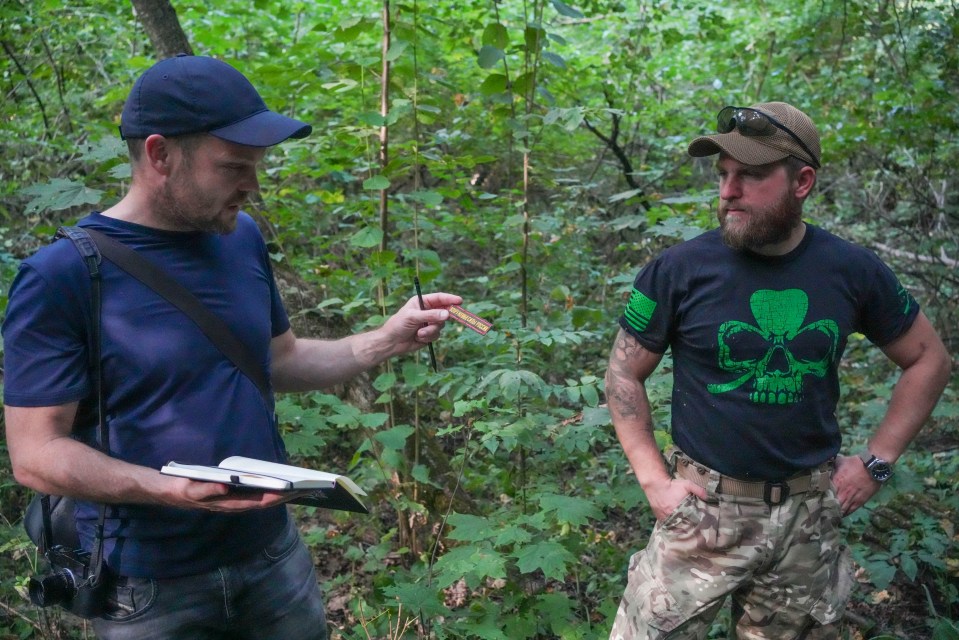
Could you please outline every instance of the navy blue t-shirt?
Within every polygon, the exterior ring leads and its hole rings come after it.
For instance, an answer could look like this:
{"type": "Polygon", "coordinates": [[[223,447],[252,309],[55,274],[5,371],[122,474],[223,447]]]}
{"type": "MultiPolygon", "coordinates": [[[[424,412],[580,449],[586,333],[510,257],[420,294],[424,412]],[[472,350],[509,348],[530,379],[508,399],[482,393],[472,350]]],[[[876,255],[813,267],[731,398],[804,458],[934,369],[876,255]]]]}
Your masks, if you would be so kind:
{"type": "Polygon", "coordinates": [[[666,250],[638,274],[627,308],[620,320],[621,327],[652,352],[663,353],[669,348],[673,358],[672,431],[674,442],[692,458],[725,474],[742,479],[779,480],[826,461],[838,453],[842,440],[835,412],[840,394],[837,369],[850,333],[860,333],[881,347],[907,332],[920,310],[917,304],[877,255],[809,224],[801,244],[786,256],[767,257],[728,248],[717,229],[666,250]]]}
{"type": "MultiPolygon", "coordinates": [[[[286,451],[277,431],[271,407],[254,384],[223,355],[188,317],[147,287],[105,259],[102,263],[103,370],[111,456],[156,470],[172,460],[196,464],[216,464],[230,455],[241,455],[283,463],[286,451]]],[[[3,329],[5,356],[4,402],[10,406],[31,407],[55,406],[84,399],[94,391],[88,352],[92,313],[90,275],[71,241],[62,239],[47,246],[23,262],[11,288],[3,329]]],[[[269,373],[271,339],[289,330],[290,324],[276,287],[265,244],[253,220],[241,212],[235,232],[223,234],[165,232],[93,213],[78,224],[101,231],[141,253],[193,293],[231,328],[269,373]]],[[[106,543],[108,565],[121,575],[158,578],[197,574],[254,554],[286,524],[286,507],[227,514],[142,505],[116,505],[107,510],[106,543]]],[[[97,514],[96,506],[82,502],[77,513],[82,537],[89,547],[97,514]]],[[[78,427],[77,437],[91,443],[95,437],[96,424],[78,427]]]]}

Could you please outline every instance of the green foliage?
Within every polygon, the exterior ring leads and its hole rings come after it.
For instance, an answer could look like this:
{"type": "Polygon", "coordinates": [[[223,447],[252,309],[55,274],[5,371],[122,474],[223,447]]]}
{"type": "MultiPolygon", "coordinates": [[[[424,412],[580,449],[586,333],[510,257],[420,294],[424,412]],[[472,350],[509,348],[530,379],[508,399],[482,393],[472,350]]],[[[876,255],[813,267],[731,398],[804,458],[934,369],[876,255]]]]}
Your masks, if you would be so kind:
{"type": "MultiPolygon", "coordinates": [[[[786,98],[809,112],[822,130],[825,165],[808,219],[875,249],[892,264],[954,350],[959,340],[955,174],[959,21],[942,2],[876,3],[858,0],[765,4],[759,21],[755,5],[696,0],[635,6],[613,0],[392,3],[388,108],[380,110],[383,24],[380,2],[184,1],[173,2],[194,50],[233,62],[251,78],[271,107],[315,124],[313,136],[271,148],[262,173],[262,201],[249,207],[263,227],[296,332],[335,336],[372,327],[411,296],[414,275],[429,289],[460,293],[467,308],[495,323],[486,337],[451,323],[435,346],[439,367],[433,372],[424,353],[391,363],[350,388],[281,397],[277,408],[287,450],[300,461],[347,470],[372,496],[370,517],[299,511],[306,540],[331,568],[323,577],[338,638],[592,638],[605,636],[623,588],[627,557],[643,543],[654,519],[612,432],[601,392],[607,352],[635,272],[655,253],[712,225],[715,190],[710,161],[692,161],[684,151],[690,138],[709,131],[721,106],[786,98]],[[387,125],[390,137],[388,160],[380,163],[379,133],[387,125]],[[378,201],[383,190],[389,206],[384,226],[378,201]]],[[[3,148],[0,152],[0,280],[4,297],[19,260],[45,241],[56,225],[117,201],[130,177],[115,130],[128,87],[154,56],[128,4],[102,0],[64,3],[17,0],[0,4],[3,148]]],[[[846,522],[855,557],[863,571],[862,600],[902,584],[927,589],[926,638],[955,638],[959,565],[955,524],[959,459],[953,449],[918,443],[900,466],[893,490],[846,522]],[[888,495],[933,495],[938,506],[900,518],[885,546],[868,540],[871,518],[893,506],[888,495]]],[[[882,415],[895,372],[875,350],[853,336],[847,354],[840,411],[850,449],[863,443],[882,415]]],[[[0,629],[20,637],[49,635],[42,616],[16,599],[14,583],[30,573],[29,551],[14,527],[25,493],[0,469],[4,579],[0,596],[28,620],[0,618],[0,629]]],[[[661,445],[669,442],[670,362],[668,356],[648,384],[661,445]]],[[[946,446],[958,437],[959,398],[953,385],[934,416],[946,446]]]]}

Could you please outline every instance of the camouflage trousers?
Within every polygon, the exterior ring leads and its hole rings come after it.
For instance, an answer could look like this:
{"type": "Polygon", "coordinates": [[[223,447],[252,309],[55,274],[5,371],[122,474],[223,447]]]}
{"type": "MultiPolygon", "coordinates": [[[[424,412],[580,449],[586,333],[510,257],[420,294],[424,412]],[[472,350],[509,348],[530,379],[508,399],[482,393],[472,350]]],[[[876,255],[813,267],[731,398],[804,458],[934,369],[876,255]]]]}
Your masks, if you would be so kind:
{"type": "MultiPolygon", "coordinates": [[[[656,524],[646,548],[630,558],[628,583],[612,628],[610,640],[705,639],[714,620],[729,595],[733,598],[730,637],[741,640],[838,639],[839,623],[853,583],[848,549],[842,543],[839,527],[842,512],[831,486],[827,491],[814,490],[789,497],[780,505],[769,505],[761,499],[733,497],[714,493],[719,474],[712,472],[716,479],[707,486],[707,501],[690,494],[671,515],[656,524]]],[[[828,469],[811,472],[830,473],[828,469]]]]}

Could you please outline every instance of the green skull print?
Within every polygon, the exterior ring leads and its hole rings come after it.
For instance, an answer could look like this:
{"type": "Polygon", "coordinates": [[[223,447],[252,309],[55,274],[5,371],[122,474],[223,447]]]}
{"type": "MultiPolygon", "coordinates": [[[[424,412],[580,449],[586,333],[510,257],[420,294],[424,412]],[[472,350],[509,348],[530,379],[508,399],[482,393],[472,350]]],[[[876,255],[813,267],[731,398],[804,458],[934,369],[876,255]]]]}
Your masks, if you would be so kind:
{"type": "Polygon", "coordinates": [[[835,358],[839,343],[839,328],[835,321],[828,319],[819,320],[804,325],[809,305],[808,295],[800,289],[779,290],[758,290],[750,296],[750,307],[757,325],[735,320],[726,321],[718,329],[718,363],[720,368],[738,376],[734,381],[718,384],[709,384],[706,389],[713,394],[726,393],[751,382],[750,401],[760,404],[795,404],[803,398],[803,379],[810,375],[821,378],[826,375],[831,361],[835,358]]]}

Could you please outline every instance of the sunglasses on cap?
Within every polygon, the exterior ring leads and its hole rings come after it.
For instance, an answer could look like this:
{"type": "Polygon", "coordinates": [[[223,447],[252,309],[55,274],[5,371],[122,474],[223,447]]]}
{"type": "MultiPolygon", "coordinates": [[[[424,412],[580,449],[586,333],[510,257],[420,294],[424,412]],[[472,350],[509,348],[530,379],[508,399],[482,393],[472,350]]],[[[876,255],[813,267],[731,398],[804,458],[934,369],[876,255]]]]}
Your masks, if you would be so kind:
{"type": "Polygon", "coordinates": [[[728,133],[737,129],[741,135],[749,137],[760,137],[774,135],[777,129],[782,130],[794,140],[809,157],[803,160],[809,160],[816,169],[821,168],[815,156],[806,145],[794,132],[771,116],[752,108],[727,106],[720,111],[717,117],[717,132],[722,133],[728,133]]]}

